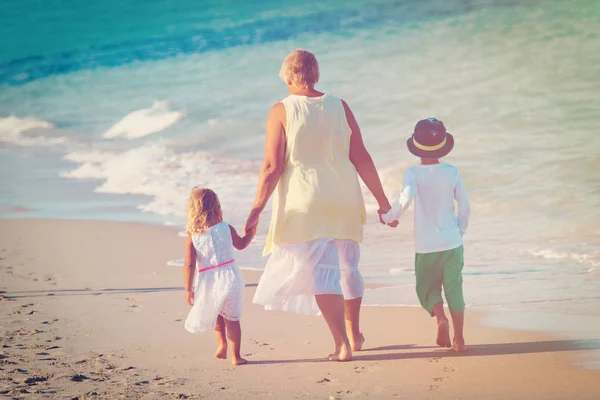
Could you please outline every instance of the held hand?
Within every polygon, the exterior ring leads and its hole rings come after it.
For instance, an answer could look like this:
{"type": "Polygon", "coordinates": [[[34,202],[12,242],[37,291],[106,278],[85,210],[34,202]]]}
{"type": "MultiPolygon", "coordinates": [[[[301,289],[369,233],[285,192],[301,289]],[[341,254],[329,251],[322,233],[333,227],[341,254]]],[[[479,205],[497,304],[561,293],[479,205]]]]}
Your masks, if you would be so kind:
{"type": "Polygon", "coordinates": [[[245,236],[251,233],[253,237],[255,233],[258,225],[260,216],[260,212],[256,210],[253,209],[250,213],[244,227],[244,231],[243,232],[244,236],[245,236]]]}
{"type": "Polygon", "coordinates": [[[398,220],[395,220],[390,223],[386,223],[383,219],[382,216],[385,212],[380,209],[377,210],[380,222],[381,223],[385,225],[387,225],[393,228],[395,228],[398,226],[399,222],[398,220]]]}
{"type": "Polygon", "coordinates": [[[194,292],[192,291],[186,291],[186,300],[188,304],[188,305],[193,306],[194,302],[194,292]]]}
{"type": "Polygon", "coordinates": [[[247,240],[252,240],[256,234],[257,229],[257,225],[254,225],[251,229],[245,232],[245,237],[249,239],[247,240]]]}
{"type": "Polygon", "coordinates": [[[378,209],[377,211],[380,223],[384,225],[386,225],[386,222],[383,220],[382,215],[388,211],[383,211],[382,209],[378,209]]]}

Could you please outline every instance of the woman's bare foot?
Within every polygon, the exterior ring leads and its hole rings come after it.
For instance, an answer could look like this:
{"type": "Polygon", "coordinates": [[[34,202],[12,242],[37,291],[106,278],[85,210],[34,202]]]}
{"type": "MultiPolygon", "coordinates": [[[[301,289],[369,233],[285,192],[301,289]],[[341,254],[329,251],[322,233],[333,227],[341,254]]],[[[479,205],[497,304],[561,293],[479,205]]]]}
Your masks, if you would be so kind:
{"type": "Polygon", "coordinates": [[[232,364],[237,366],[238,365],[242,365],[247,364],[247,360],[243,358],[239,357],[237,357],[232,359],[232,364]]]}
{"type": "Polygon", "coordinates": [[[362,331],[358,337],[359,338],[350,337],[350,342],[352,351],[360,351],[364,345],[365,339],[363,334],[362,331]]]}
{"type": "Polygon", "coordinates": [[[452,347],[452,346],[449,335],[449,324],[447,318],[446,320],[442,320],[438,322],[438,331],[437,338],[436,342],[438,346],[443,347],[449,348],[452,347]]]}
{"type": "Polygon", "coordinates": [[[464,338],[459,338],[461,339],[455,338],[454,337],[453,344],[453,350],[456,352],[465,352],[469,349],[468,348],[465,344],[464,338]]]}
{"type": "Polygon", "coordinates": [[[214,356],[219,359],[226,359],[227,357],[227,347],[225,346],[219,346],[214,356]]]}
{"type": "Polygon", "coordinates": [[[352,353],[350,348],[346,345],[342,345],[339,350],[338,349],[335,353],[328,355],[328,359],[332,361],[338,361],[343,362],[352,360],[352,353]]]}

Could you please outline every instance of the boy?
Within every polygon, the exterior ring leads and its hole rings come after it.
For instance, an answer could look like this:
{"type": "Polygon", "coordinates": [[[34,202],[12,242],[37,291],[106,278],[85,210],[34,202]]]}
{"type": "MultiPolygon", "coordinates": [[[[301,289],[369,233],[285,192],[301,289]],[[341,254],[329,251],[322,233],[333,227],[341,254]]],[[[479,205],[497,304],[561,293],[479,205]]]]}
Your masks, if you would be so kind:
{"type": "Polygon", "coordinates": [[[416,292],[423,308],[437,318],[438,331],[437,344],[442,347],[452,347],[457,352],[467,351],[463,335],[464,313],[465,304],[463,299],[461,271],[464,265],[462,239],[468,224],[470,205],[464,185],[457,168],[448,164],[440,163],[439,159],[445,156],[452,150],[454,143],[453,136],[447,132],[442,122],[434,118],[418,121],[411,138],[406,142],[410,152],[421,159],[421,164],[408,168],[404,173],[402,191],[398,200],[387,213],[380,213],[381,219],[387,224],[395,222],[415,199],[414,223],[416,292]],[[449,323],[444,311],[441,293],[442,286],[452,317],[454,332],[454,338],[451,344],[449,332],[449,323]],[[458,207],[455,215],[455,199],[458,207]]]}

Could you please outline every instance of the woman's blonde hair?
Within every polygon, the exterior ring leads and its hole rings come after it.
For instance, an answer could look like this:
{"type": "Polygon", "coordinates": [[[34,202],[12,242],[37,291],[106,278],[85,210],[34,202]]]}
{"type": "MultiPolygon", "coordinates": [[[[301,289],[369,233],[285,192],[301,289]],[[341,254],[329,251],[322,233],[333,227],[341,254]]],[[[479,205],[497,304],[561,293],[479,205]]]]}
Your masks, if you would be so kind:
{"type": "Polygon", "coordinates": [[[186,233],[191,234],[195,234],[202,233],[209,228],[208,224],[222,222],[222,211],[219,199],[215,192],[210,189],[196,186],[191,191],[187,206],[187,216],[186,233]]]}
{"type": "Polygon", "coordinates": [[[319,66],[314,54],[308,51],[300,49],[293,50],[284,60],[279,75],[284,81],[290,80],[294,86],[313,88],[319,79],[319,66]]]}

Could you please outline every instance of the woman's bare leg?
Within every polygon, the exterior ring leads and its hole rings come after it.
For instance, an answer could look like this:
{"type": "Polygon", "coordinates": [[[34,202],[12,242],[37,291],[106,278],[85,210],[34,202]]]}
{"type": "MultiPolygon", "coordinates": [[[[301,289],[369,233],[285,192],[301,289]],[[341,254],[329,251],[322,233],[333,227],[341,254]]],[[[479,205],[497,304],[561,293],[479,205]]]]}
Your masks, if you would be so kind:
{"type": "Polygon", "coordinates": [[[346,332],[346,328],[344,318],[344,303],[343,296],[339,295],[316,295],[315,297],[320,310],[324,317],[333,337],[335,345],[335,352],[329,356],[329,359],[335,361],[350,361],[352,358],[352,352],[348,337],[346,332]]]}
{"type": "Polygon", "coordinates": [[[352,351],[357,351],[361,350],[365,340],[364,336],[360,330],[359,322],[360,318],[360,309],[362,301],[362,297],[344,301],[344,305],[346,329],[352,351]]]}

